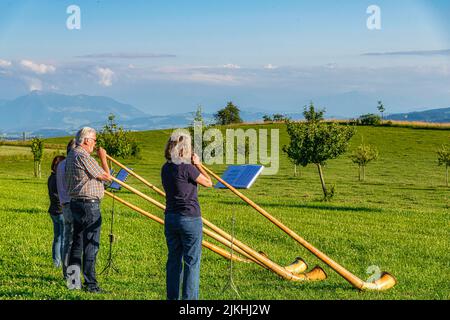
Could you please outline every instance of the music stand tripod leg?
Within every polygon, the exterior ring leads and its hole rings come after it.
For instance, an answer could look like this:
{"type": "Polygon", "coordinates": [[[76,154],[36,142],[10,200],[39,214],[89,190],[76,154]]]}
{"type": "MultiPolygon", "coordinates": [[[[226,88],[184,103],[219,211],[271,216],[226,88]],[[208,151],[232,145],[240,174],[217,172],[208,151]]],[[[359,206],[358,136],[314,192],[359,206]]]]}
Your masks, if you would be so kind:
{"type": "MultiPolygon", "coordinates": [[[[116,266],[115,267],[112,255],[112,245],[114,241],[113,227],[114,221],[115,206],[114,197],[113,199],[111,215],[110,231],[109,238],[109,252],[106,266],[104,268],[100,273],[100,275],[106,272],[106,275],[109,275],[109,270],[110,268],[117,273],[120,273],[116,266]]],[[[114,193],[113,189],[111,193],[114,193]]]]}

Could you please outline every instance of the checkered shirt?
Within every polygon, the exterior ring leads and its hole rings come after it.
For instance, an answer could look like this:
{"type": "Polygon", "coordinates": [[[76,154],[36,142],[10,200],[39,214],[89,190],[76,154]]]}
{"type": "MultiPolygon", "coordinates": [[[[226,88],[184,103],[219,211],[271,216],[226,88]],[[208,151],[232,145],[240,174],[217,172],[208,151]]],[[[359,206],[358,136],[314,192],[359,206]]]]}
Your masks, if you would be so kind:
{"type": "Polygon", "coordinates": [[[103,183],[99,180],[96,179],[105,172],[98,164],[94,158],[90,156],[82,147],[78,146],[69,153],[66,159],[65,178],[69,195],[73,199],[95,199],[99,200],[103,198],[104,194],[104,188],[103,183]]]}

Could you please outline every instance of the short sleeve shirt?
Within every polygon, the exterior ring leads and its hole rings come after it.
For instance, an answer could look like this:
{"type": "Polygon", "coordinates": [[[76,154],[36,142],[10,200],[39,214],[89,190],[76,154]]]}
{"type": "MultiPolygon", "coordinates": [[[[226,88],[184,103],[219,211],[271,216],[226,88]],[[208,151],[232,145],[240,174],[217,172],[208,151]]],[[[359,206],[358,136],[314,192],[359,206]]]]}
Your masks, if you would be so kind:
{"type": "Polygon", "coordinates": [[[198,202],[197,185],[196,180],[200,175],[199,171],[193,164],[176,164],[168,162],[163,165],[161,172],[161,177],[163,186],[166,193],[166,208],[165,213],[171,213],[180,214],[186,216],[196,217],[201,216],[200,206],[198,202]]]}
{"type": "Polygon", "coordinates": [[[70,202],[70,196],[68,195],[66,182],[65,179],[65,166],[66,160],[63,160],[58,164],[56,172],[56,177],[57,189],[60,203],[63,205],[70,202]]]}
{"type": "Polygon", "coordinates": [[[98,164],[94,158],[89,155],[82,147],[78,146],[69,153],[66,159],[65,177],[68,193],[71,199],[94,199],[99,200],[103,198],[104,194],[104,188],[103,183],[99,180],[96,179],[104,173],[104,171],[98,164]]]}

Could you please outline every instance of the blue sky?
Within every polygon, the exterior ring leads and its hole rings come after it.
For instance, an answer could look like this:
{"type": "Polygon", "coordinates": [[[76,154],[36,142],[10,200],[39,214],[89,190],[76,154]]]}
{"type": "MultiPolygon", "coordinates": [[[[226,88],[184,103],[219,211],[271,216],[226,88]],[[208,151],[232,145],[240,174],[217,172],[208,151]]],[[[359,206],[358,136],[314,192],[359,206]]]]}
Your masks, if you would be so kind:
{"type": "Polygon", "coordinates": [[[450,1],[427,0],[267,1],[179,1],[93,1],[0,0],[0,99],[11,99],[35,89],[70,94],[106,95],[135,106],[149,113],[160,114],[192,111],[199,103],[208,111],[214,111],[231,99],[244,109],[284,112],[299,111],[304,104],[313,99],[334,115],[356,115],[376,108],[377,99],[383,99],[389,111],[396,112],[450,106],[450,1]],[[73,3],[81,8],[81,30],[67,30],[66,25],[66,8],[73,3]],[[375,4],[381,8],[381,30],[368,30],[366,8],[375,4]]]}

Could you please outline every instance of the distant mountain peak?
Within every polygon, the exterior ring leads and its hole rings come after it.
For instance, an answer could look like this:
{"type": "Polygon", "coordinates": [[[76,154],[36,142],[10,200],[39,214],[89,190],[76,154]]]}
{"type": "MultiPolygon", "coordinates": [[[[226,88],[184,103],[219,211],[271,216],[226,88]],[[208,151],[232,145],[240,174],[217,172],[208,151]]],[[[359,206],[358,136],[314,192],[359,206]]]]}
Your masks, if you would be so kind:
{"type": "Polygon", "coordinates": [[[0,103],[0,112],[6,116],[0,117],[0,130],[5,131],[34,131],[42,128],[64,130],[75,130],[82,126],[97,122],[106,123],[109,114],[114,113],[119,122],[148,116],[148,115],[131,105],[122,103],[108,97],[83,95],[67,95],[58,93],[41,91],[34,90],[23,96],[17,98],[11,101],[0,103]]]}

